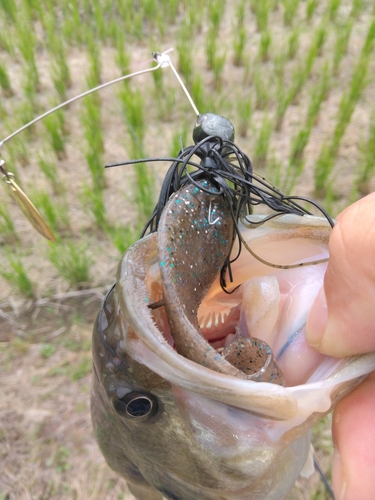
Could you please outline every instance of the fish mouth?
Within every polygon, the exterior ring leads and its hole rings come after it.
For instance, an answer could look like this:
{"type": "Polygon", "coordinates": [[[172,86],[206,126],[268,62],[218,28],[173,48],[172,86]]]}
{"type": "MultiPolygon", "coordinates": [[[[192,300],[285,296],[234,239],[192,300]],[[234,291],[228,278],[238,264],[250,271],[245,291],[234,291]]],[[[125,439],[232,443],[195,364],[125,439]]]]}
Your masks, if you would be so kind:
{"type": "MultiPolygon", "coordinates": [[[[372,370],[375,365],[374,356],[362,357],[348,366],[346,360],[326,359],[306,382],[304,377],[301,382],[286,379],[286,388],[276,384],[250,381],[244,376],[231,375],[205,365],[194,358],[194,345],[191,351],[191,359],[180,353],[171,334],[171,328],[161,276],[158,234],[153,233],[138,241],[125,253],[118,266],[115,293],[117,307],[116,334],[113,340],[117,345],[117,356],[126,355],[173,385],[220,402],[275,420],[282,420],[296,426],[313,413],[321,415],[329,412],[332,406],[331,393],[351,379],[355,379],[372,370]],[[148,306],[159,303],[155,310],[148,306]]],[[[286,241],[293,248],[303,232],[303,238],[314,243],[305,253],[299,251],[299,259],[309,258],[327,244],[330,232],[325,221],[309,217],[307,221],[298,216],[282,216],[277,223],[268,223],[272,235],[254,233],[249,243],[256,249],[257,242],[272,243],[286,241]]],[[[268,269],[262,264],[249,261],[236,263],[234,278],[238,281],[251,275],[262,280],[268,269]]],[[[198,304],[213,306],[215,301],[220,299],[221,289],[216,279],[198,304]]],[[[288,351],[294,355],[293,346],[297,343],[293,343],[280,358],[277,348],[273,347],[280,364],[283,368],[288,365],[297,365],[296,360],[288,356],[288,351]]],[[[220,367],[222,356],[204,338],[204,345],[221,358],[217,362],[220,367]]],[[[197,308],[197,317],[204,317],[215,309],[208,308],[203,312],[197,308]]],[[[281,292],[288,287],[288,281],[281,276],[281,292]]],[[[296,303],[285,301],[286,310],[291,311],[296,303]]],[[[228,311],[239,303],[220,309],[222,316],[228,311]]],[[[187,301],[177,309],[178,313],[187,309],[187,301]]],[[[214,333],[216,339],[220,339],[220,330],[214,333]]],[[[297,332],[298,325],[290,330],[297,332]]],[[[320,267],[312,265],[311,269],[320,267]]],[[[305,364],[302,358],[300,365],[305,364]]],[[[196,325],[200,328],[197,318],[196,325]]],[[[298,286],[293,288],[298,291],[298,286]]]]}
{"type": "MultiPolygon", "coordinates": [[[[321,415],[330,411],[336,388],[368,373],[375,365],[375,355],[362,356],[356,362],[326,358],[306,383],[286,378],[286,388],[273,383],[250,381],[243,372],[239,378],[236,372],[242,372],[234,367],[235,375],[221,372],[222,357],[212,344],[225,341],[233,332],[233,323],[237,322],[241,290],[229,296],[223,292],[216,275],[200,299],[192,324],[187,324],[215,356],[219,356],[213,369],[195,358],[195,344],[186,346],[191,350],[188,358],[181,353],[171,333],[170,311],[171,303],[163,287],[162,271],[166,266],[161,266],[159,234],[153,233],[138,241],[125,253],[118,266],[115,294],[118,307],[117,320],[118,332],[114,340],[117,345],[117,354],[121,357],[122,352],[160,376],[171,384],[223,403],[272,419],[287,421],[290,428],[304,421],[312,413],[321,415]],[[203,336],[202,331],[208,335],[208,340],[203,336]],[[153,310],[152,304],[159,306],[153,310]],[[227,330],[223,334],[222,326],[227,330]]],[[[293,250],[301,237],[309,243],[296,255],[290,257],[294,261],[308,259],[320,252],[327,246],[330,230],[324,219],[286,215],[274,222],[269,221],[267,230],[260,228],[250,234],[248,242],[259,254],[264,246],[277,244],[280,250],[284,241],[293,250]]],[[[292,326],[281,321],[280,316],[277,324],[286,331],[299,332],[299,323],[304,324],[306,312],[301,314],[297,300],[282,297],[283,293],[294,289],[307,302],[312,300],[300,286],[281,272],[278,278],[278,288],[281,293],[277,306],[284,309],[295,320],[292,326]]],[[[271,274],[270,268],[252,260],[244,254],[236,263],[233,286],[240,284],[241,280],[253,276],[255,291],[257,280],[264,284],[266,276],[271,274]]],[[[284,344],[268,343],[276,354],[277,361],[283,369],[289,365],[297,365],[296,348],[305,349],[298,342],[298,338],[283,351],[284,344]]],[[[181,300],[181,294],[175,294],[180,303],[176,307],[175,314],[184,316],[190,305],[189,300],[181,300]]],[[[269,302],[260,294],[258,304],[266,304],[265,310],[269,309],[269,302]]],[[[310,282],[312,278],[308,275],[302,281],[310,282]]],[[[304,267],[304,269],[316,269],[321,266],[304,267]]],[[[254,322],[251,333],[258,325],[254,322]]],[[[242,297],[246,286],[242,284],[242,297]]],[[[268,276],[272,286],[273,276],[268,276]]],[[[166,286],[172,281],[167,279],[166,286]]],[[[255,301],[255,310],[259,308],[255,301]]],[[[265,326],[260,322],[261,330],[265,326]]]]}
{"type": "MultiPolygon", "coordinates": [[[[279,272],[281,279],[276,278],[275,269],[259,263],[250,253],[233,248],[234,236],[234,224],[223,196],[209,196],[191,184],[170,198],[161,216],[157,234],[157,260],[148,280],[148,292],[153,303],[162,303],[164,310],[159,316],[158,325],[168,342],[184,357],[218,372],[244,379],[284,385],[307,380],[315,364],[309,363],[310,373],[304,369],[304,375],[297,380],[288,375],[287,381],[276,357],[279,353],[284,358],[299,342],[301,350],[308,352],[305,358],[311,355],[311,349],[304,340],[303,328],[309,307],[322,283],[322,278],[325,268],[321,264],[313,280],[309,269],[297,282],[301,288],[304,279],[311,283],[312,293],[307,293],[308,299],[303,309],[305,314],[283,340],[277,339],[281,308],[287,300],[282,292],[283,288],[294,288],[296,283],[288,284],[288,277],[279,272]],[[232,261],[230,272],[233,283],[220,270],[228,266],[228,261],[232,261]],[[226,288],[225,281],[231,286],[226,288]]],[[[255,246],[262,253],[275,252],[275,246],[291,258],[293,263],[306,258],[327,257],[327,251],[307,237],[303,238],[298,232],[292,235],[290,227],[284,233],[279,230],[275,241],[275,232],[261,234],[255,246]],[[296,254],[295,247],[303,249],[296,254]]],[[[242,228],[243,233],[252,238],[255,230],[242,228]]],[[[313,354],[314,363],[320,356],[313,354]]]]}
{"type": "MultiPolygon", "coordinates": [[[[200,304],[198,310],[197,322],[194,326],[196,336],[203,339],[210,351],[214,353],[214,366],[208,366],[217,371],[221,371],[223,358],[241,373],[239,378],[245,378],[259,382],[269,382],[290,386],[305,383],[324,356],[318,353],[306,343],[304,329],[308,311],[322,283],[325,268],[323,264],[311,271],[289,273],[290,280],[287,272],[279,272],[278,277],[268,276],[248,280],[229,296],[222,291],[218,279],[213,284],[208,295],[200,304]],[[300,292],[305,298],[304,310],[297,310],[296,297],[300,292]],[[287,318],[295,310],[294,320],[287,318]],[[293,356],[297,359],[297,363],[290,363],[293,356]],[[308,282],[304,287],[302,282],[307,277],[308,282]],[[285,282],[288,278],[286,290],[285,282]],[[289,329],[286,323],[291,324],[289,329]]],[[[163,296],[161,276],[155,265],[153,271],[147,278],[150,303],[158,305],[151,312],[153,320],[169,345],[181,355],[179,348],[172,333],[163,296]]],[[[188,357],[195,362],[200,355],[199,348],[187,346],[188,357]]],[[[200,364],[207,366],[204,359],[200,364]]]]}

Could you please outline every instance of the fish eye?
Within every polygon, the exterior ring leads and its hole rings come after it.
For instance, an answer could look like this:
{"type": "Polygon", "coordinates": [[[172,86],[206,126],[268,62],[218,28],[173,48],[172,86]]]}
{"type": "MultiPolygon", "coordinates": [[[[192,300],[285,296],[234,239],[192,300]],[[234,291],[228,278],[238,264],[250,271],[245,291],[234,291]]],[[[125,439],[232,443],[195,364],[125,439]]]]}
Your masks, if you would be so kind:
{"type": "Polygon", "coordinates": [[[147,420],[156,414],[158,408],[157,399],[152,394],[133,391],[120,398],[116,396],[113,402],[114,408],[119,415],[131,420],[142,421],[147,420]]]}

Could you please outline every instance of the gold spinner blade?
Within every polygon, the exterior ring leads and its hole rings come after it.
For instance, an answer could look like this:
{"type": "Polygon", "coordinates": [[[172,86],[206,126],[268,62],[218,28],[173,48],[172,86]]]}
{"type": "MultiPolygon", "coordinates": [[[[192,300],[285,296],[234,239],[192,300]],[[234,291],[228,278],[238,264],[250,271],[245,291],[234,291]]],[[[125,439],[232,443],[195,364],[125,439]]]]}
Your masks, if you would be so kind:
{"type": "Polygon", "coordinates": [[[25,216],[36,230],[47,239],[54,242],[55,241],[55,237],[40,213],[28,197],[14,180],[14,175],[6,170],[4,167],[5,163],[3,160],[0,160],[0,170],[4,173],[3,178],[5,182],[9,187],[11,193],[15,201],[25,216]]]}

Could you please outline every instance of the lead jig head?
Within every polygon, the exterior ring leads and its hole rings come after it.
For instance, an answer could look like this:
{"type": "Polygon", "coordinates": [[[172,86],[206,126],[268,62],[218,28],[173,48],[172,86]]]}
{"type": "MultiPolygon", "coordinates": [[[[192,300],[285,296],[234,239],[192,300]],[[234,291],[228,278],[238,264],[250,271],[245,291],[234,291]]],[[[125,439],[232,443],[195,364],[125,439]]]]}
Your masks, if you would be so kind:
{"type": "Polygon", "coordinates": [[[204,139],[209,136],[213,136],[220,137],[223,141],[227,141],[234,142],[235,134],[234,128],[232,124],[229,120],[222,116],[211,113],[206,113],[204,114],[199,114],[193,130],[193,139],[195,144],[197,144],[204,139]]]}

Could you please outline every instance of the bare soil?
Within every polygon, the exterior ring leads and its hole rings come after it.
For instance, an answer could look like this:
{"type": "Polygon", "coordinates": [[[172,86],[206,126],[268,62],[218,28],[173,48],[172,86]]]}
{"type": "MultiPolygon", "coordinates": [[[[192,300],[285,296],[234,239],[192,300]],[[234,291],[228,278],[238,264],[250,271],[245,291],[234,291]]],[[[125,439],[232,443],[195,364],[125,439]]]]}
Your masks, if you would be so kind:
{"type": "MultiPolygon", "coordinates": [[[[69,133],[66,158],[58,162],[59,178],[67,186],[66,197],[75,241],[88,241],[90,254],[93,258],[91,285],[96,291],[68,298],[69,288],[46,257],[48,245],[29,225],[10,200],[12,215],[21,243],[24,263],[35,285],[36,300],[25,300],[4,279],[0,281],[0,500],[45,500],[50,499],[109,500],[130,499],[125,482],[108,468],[95,443],[90,420],[89,400],[90,382],[90,342],[92,326],[104,292],[114,280],[119,254],[110,241],[95,225],[90,214],[82,206],[79,196],[83,182],[89,179],[83,151],[84,138],[80,117],[82,106],[78,102],[65,112],[69,133]]],[[[355,23],[348,51],[314,129],[305,153],[306,167],[294,193],[311,196],[313,187],[313,168],[325,139],[332,133],[339,101],[349,82],[369,21],[369,12],[365,11],[355,23]]],[[[143,90],[146,106],[146,148],[149,156],[169,156],[172,137],[186,126],[190,133],[195,117],[170,74],[164,73],[167,92],[176,94],[175,103],[167,120],[160,119],[151,76],[139,77],[130,84],[143,90]]],[[[374,64],[372,60],[368,87],[357,107],[342,141],[334,174],[335,202],[332,209],[334,216],[349,203],[356,167],[361,160],[360,146],[365,139],[375,99],[374,64]]],[[[222,86],[225,91],[220,95],[221,113],[236,123],[239,113],[231,103],[254,91],[251,80],[243,68],[234,67],[231,41],[234,14],[228,6],[223,30],[223,45],[228,51],[222,86]]],[[[272,133],[272,150],[277,159],[286,167],[292,135],[304,120],[310,91],[333,47],[334,35],[330,32],[323,54],[318,59],[308,85],[304,88],[298,102],[288,108],[281,131],[272,133]]],[[[129,139],[114,88],[101,92],[105,142],[104,162],[109,163],[129,158],[129,139]]],[[[106,208],[109,220],[124,225],[134,222],[133,175],[130,167],[107,171],[106,208]]],[[[37,153],[44,148],[44,128],[38,123],[28,144],[28,164],[16,167],[25,189],[31,196],[33,189],[51,189],[37,166],[37,153]]],[[[67,95],[71,97],[86,89],[84,76],[87,69],[87,57],[80,48],[68,50],[73,83],[67,95]]],[[[206,67],[203,47],[207,25],[193,41],[195,71],[203,76],[208,97],[216,96],[213,77],[206,67]]],[[[46,50],[40,50],[37,60],[41,81],[39,104],[42,111],[50,106],[53,88],[49,73],[50,62],[46,50]]],[[[309,480],[299,480],[288,500],[328,499],[318,475],[309,480]]],[[[329,476],[332,451],[328,419],[314,436],[319,462],[329,476]]],[[[21,94],[22,71],[19,53],[15,59],[1,53],[7,64],[15,93],[12,98],[3,100],[8,114],[21,94]]],[[[251,156],[257,132],[265,112],[255,109],[248,137],[238,137],[238,145],[251,156]]],[[[102,46],[102,81],[119,76],[113,47],[102,46]]],[[[136,69],[149,59],[149,39],[131,45],[132,69],[136,69]]],[[[254,19],[249,14],[247,51],[251,65],[255,63],[259,38],[254,19]]],[[[270,15],[274,47],[285,39],[287,31],[282,22],[282,8],[270,15]]],[[[168,165],[153,164],[157,190],[168,165]]],[[[175,44],[176,27],[172,27],[168,39],[160,41],[160,51],[175,44]]],[[[301,34],[300,54],[305,52],[311,41],[311,31],[301,34]]],[[[324,6],[322,1],[311,23],[311,30],[319,24],[324,6]]],[[[0,259],[6,264],[7,245],[0,234],[0,259]]],[[[301,2],[298,16],[304,17],[305,2],[301,2]]],[[[0,123],[1,138],[7,135],[5,125],[0,123]]],[[[342,2],[342,13],[352,2],[342,2]]],[[[372,191],[374,184],[372,180],[368,188],[372,191]]]]}

